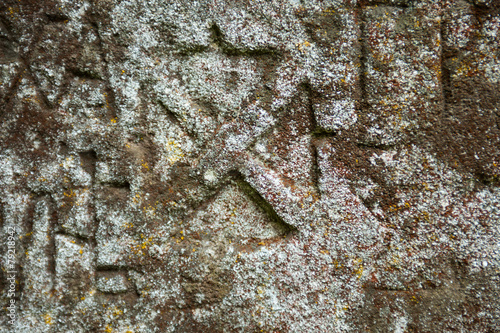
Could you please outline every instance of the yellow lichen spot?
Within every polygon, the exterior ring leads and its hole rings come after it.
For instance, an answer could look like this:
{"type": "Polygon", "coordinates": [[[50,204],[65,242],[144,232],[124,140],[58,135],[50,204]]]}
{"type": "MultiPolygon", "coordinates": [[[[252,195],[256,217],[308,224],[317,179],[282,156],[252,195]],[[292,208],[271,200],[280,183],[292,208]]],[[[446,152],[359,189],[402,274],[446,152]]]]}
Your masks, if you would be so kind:
{"type": "Polygon", "coordinates": [[[107,326],[106,324],[105,331],[107,333],[111,333],[113,331],[111,326],[108,324],[107,326]]]}
{"type": "Polygon", "coordinates": [[[65,194],[63,195],[69,198],[76,196],[76,194],[71,188],[70,190],[67,194],[66,192],[62,193],[65,194]]]}
{"type": "Polygon", "coordinates": [[[46,324],[51,325],[53,324],[52,318],[50,314],[45,314],[44,316],[44,320],[46,324]]]}
{"type": "Polygon", "coordinates": [[[181,148],[181,146],[176,140],[170,139],[166,143],[165,147],[166,153],[166,158],[169,163],[169,164],[173,164],[184,157],[184,153],[181,148]]]}
{"type": "Polygon", "coordinates": [[[125,228],[131,228],[135,226],[133,225],[135,224],[126,222],[123,226],[125,228]]]}
{"type": "Polygon", "coordinates": [[[47,314],[43,316],[44,321],[45,319],[45,324],[51,325],[55,323],[52,320],[52,319],[51,315],[47,313],[47,314]]]}
{"type": "Polygon", "coordinates": [[[111,123],[116,124],[117,122],[117,117],[113,118],[110,120],[111,123]]]}
{"type": "Polygon", "coordinates": [[[362,276],[363,274],[363,271],[364,269],[362,264],[359,265],[361,266],[357,267],[359,268],[355,270],[355,273],[357,276],[359,280],[362,276]]]}

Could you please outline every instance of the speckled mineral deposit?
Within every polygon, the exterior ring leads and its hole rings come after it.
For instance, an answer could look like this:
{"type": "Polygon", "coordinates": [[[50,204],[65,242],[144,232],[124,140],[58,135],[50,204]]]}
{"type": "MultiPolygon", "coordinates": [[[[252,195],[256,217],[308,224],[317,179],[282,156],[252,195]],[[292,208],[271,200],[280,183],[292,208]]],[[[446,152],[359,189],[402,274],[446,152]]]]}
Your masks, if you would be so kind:
{"type": "Polygon", "coordinates": [[[0,0],[0,288],[0,332],[181,332],[278,332],[282,333],[389,332],[500,332],[500,0],[0,0]]]}

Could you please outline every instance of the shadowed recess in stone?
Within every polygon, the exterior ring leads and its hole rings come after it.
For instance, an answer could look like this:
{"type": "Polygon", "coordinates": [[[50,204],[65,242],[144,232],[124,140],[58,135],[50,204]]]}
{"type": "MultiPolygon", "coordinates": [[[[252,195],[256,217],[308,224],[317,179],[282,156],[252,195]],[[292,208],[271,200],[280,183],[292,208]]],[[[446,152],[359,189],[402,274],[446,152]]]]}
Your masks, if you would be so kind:
{"type": "Polygon", "coordinates": [[[279,234],[284,235],[291,234],[289,233],[297,232],[296,228],[288,224],[279,216],[271,205],[252,187],[249,183],[245,181],[243,176],[239,173],[233,172],[233,176],[237,185],[247,196],[255,205],[265,212],[271,224],[276,230],[279,234]]]}
{"type": "Polygon", "coordinates": [[[278,215],[270,204],[261,197],[259,193],[249,185],[239,173],[233,172],[230,175],[230,179],[217,193],[206,206],[201,207],[196,213],[189,224],[192,230],[202,230],[207,228],[230,239],[267,239],[286,236],[296,231],[296,229],[284,222],[278,215]]]}

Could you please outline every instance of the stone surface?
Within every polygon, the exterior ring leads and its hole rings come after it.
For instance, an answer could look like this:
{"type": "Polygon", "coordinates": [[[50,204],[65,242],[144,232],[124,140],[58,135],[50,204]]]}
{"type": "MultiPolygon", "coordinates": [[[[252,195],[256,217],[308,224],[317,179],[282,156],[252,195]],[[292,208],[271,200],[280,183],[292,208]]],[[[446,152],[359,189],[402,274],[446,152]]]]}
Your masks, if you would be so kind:
{"type": "Polygon", "coordinates": [[[0,215],[2,266],[0,273],[0,332],[500,332],[500,4],[493,0],[319,0],[297,1],[240,0],[236,1],[5,0],[0,3],[0,215]],[[15,305],[15,318],[7,316],[11,302],[15,305]],[[8,293],[12,274],[16,294],[8,293]]]}

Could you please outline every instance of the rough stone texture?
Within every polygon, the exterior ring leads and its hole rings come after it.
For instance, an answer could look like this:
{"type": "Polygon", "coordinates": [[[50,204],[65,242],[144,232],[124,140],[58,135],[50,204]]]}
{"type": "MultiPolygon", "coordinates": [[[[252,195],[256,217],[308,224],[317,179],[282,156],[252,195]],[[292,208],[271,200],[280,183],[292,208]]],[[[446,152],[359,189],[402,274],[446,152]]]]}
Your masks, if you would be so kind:
{"type": "Polygon", "coordinates": [[[0,198],[1,253],[7,253],[7,233],[14,228],[16,235],[16,321],[12,324],[7,316],[7,256],[2,254],[0,332],[500,332],[500,3],[495,0],[241,0],[171,1],[149,0],[3,0],[0,4],[0,198]]]}

